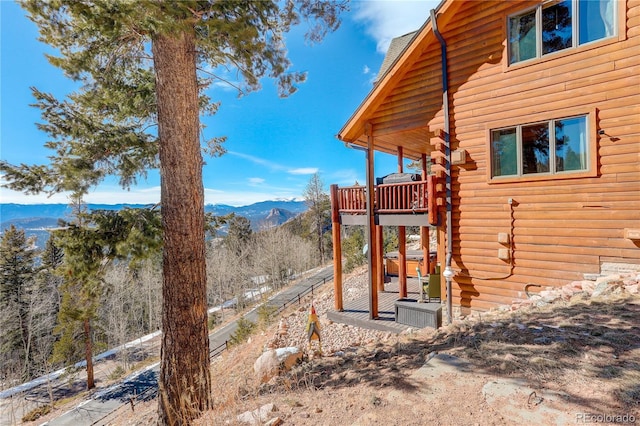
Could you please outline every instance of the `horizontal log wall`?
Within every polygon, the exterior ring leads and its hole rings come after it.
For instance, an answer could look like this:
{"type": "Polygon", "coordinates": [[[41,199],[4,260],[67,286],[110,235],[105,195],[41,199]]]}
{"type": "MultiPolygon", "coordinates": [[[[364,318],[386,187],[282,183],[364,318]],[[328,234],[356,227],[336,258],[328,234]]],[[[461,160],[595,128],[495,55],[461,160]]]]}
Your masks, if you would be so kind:
{"type": "MultiPolygon", "coordinates": [[[[640,264],[640,242],[624,238],[624,228],[640,229],[640,54],[640,1],[627,1],[621,4],[624,20],[618,25],[619,38],[552,54],[526,64],[508,65],[505,36],[507,16],[532,6],[538,2],[536,1],[465,2],[456,12],[456,17],[440,27],[448,47],[452,147],[467,150],[467,164],[453,167],[453,267],[457,274],[454,278],[453,302],[465,308],[487,309],[525,297],[525,285],[558,286],[583,278],[584,273],[599,273],[602,261],[611,259],[640,264]],[[587,177],[496,183],[489,182],[488,136],[491,123],[510,122],[515,125],[542,119],[562,118],[579,109],[596,114],[597,129],[603,131],[592,152],[597,155],[597,170],[587,177]],[[512,261],[497,258],[500,249],[512,250],[512,261]],[[497,242],[500,233],[512,236],[511,245],[497,242]]],[[[403,129],[428,125],[432,135],[444,126],[441,100],[440,45],[431,41],[418,60],[373,117],[374,129],[389,133],[397,126],[403,129]]],[[[433,136],[430,141],[436,151],[432,155],[436,164],[433,169],[443,175],[442,139],[433,136]]]]}

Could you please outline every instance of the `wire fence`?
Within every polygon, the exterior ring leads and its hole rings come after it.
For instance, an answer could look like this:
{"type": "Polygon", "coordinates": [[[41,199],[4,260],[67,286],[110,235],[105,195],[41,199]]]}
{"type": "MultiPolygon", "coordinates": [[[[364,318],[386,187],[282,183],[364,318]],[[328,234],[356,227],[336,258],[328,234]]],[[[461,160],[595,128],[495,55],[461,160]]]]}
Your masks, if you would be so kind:
{"type": "MultiPolygon", "coordinates": [[[[333,280],[333,273],[308,287],[304,290],[285,302],[278,306],[274,313],[275,314],[279,314],[287,308],[295,304],[299,305],[303,302],[304,297],[310,294],[312,296],[314,295],[314,291],[323,285],[328,281],[333,280]]],[[[225,342],[214,348],[210,350],[210,360],[212,360],[216,357],[222,354],[225,350],[229,349],[230,340],[225,340],[225,342]]]]}

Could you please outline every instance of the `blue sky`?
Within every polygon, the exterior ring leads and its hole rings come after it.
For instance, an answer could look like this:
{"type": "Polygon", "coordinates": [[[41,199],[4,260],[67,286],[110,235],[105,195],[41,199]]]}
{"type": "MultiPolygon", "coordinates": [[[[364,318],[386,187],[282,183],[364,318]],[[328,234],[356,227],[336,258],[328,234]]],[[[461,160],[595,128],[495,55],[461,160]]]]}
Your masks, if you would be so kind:
{"type": "MultiPolygon", "coordinates": [[[[236,90],[229,86],[217,85],[207,92],[214,101],[221,101],[221,106],[216,116],[204,118],[205,137],[227,136],[226,154],[218,158],[206,158],[203,173],[206,203],[240,206],[266,200],[300,198],[313,173],[318,172],[326,187],[334,183],[343,186],[365,181],[364,153],[346,148],[335,136],[369,92],[390,40],[419,28],[439,1],[384,0],[351,2],[351,11],[343,15],[343,23],[338,31],[328,35],[322,43],[311,46],[305,44],[302,37],[305,28],[298,29],[288,36],[287,46],[294,70],[308,72],[307,80],[294,95],[285,99],[279,99],[273,81],[264,79],[261,90],[238,99],[236,90]]],[[[0,158],[14,164],[46,164],[52,152],[43,147],[49,136],[37,130],[35,123],[40,121],[39,110],[29,106],[34,101],[29,88],[33,86],[62,98],[76,87],[57,69],[49,65],[43,54],[54,53],[49,47],[37,41],[37,29],[15,2],[0,0],[1,29],[0,88],[0,158]]],[[[116,179],[109,179],[92,191],[84,201],[91,203],[154,203],[160,201],[159,174],[153,170],[145,180],[127,191],[118,186],[116,179]]],[[[45,194],[29,196],[2,188],[0,192],[0,203],[68,203],[67,194],[61,194],[48,198],[45,194]]],[[[383,176],[396,170],[397,160],[392,156],[376,154],[376,176],[383,176]]]]}

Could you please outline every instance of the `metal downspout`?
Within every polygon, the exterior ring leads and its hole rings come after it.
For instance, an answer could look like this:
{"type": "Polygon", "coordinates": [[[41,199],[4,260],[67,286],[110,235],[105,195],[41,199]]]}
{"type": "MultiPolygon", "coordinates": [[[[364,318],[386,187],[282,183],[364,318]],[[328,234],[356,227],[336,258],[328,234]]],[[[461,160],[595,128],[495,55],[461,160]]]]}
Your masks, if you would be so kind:
{"type": "Polygon", "coordinates": [[[443,95],[444,129],[445,154],[446,160],[445,166],[446,174],[446,222],[447,242],[445,262],[445,268],[443,273],[446,283],[447,305],[447,314],[448,322],[452,323],[452,280],[454,273],[451,267],[452,253],[452,193],[451,170],[450,124],[449,110],[448,87],[448,78],[447,49],[445,41],[438,29],[435,10],[431,8],[430,13],[430,18],[434,34],[440,42],[441,48],[442,77],[443,95]]]}

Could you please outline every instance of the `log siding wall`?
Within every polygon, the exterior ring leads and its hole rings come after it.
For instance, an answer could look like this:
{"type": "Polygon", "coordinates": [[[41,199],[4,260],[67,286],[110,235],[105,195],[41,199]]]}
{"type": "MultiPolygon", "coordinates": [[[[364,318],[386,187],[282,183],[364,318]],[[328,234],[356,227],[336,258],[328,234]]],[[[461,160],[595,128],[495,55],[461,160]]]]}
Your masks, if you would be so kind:
{"type": "MultiPolygon", "coordinates": [[[[506,21],[508,16],[535,5],[538,1],[470,1],[458,6],[453,19],[444,18],[440,27],[448,48],[452,149],[467,150],[467,164],[453,167],[453,267],[457,274],[454,278],[453,303],[464,308],[486,309],[524,298],[526,284],[561,286],[569,281],[582,279],[584,273],[599,273],[602,261],[615,261],[640,264],[640,242],[624,238],[624,228],[640,229],[640,53],[640,0],[619,2],[621,20],[618,39],[597,42],[513,66],[507,65],[506,21]],[[495,123],[525,124],[541,118],[556,119],[571,116],[577,109],[594,114],[596,127],[606,133],[590,132],[596,170],[587,177],[555,177],[542,180],[519,179],[513,182],[497,183],[489,179],[489,131],[495,123]],[[497,242],[499,232],[512,235],[511,245],[497,242]],[[497,258],[501,248],[514,255],[510,261],[497,258]]],[[[441,177],[443,172],[442,140],[435,135],[443,126],[441,98],[440,47],[434,38],[427,38],[421,55],[370,119],[375,133],[400,135],[409,128],[428,128],[434,168],[441,177]]]]}

